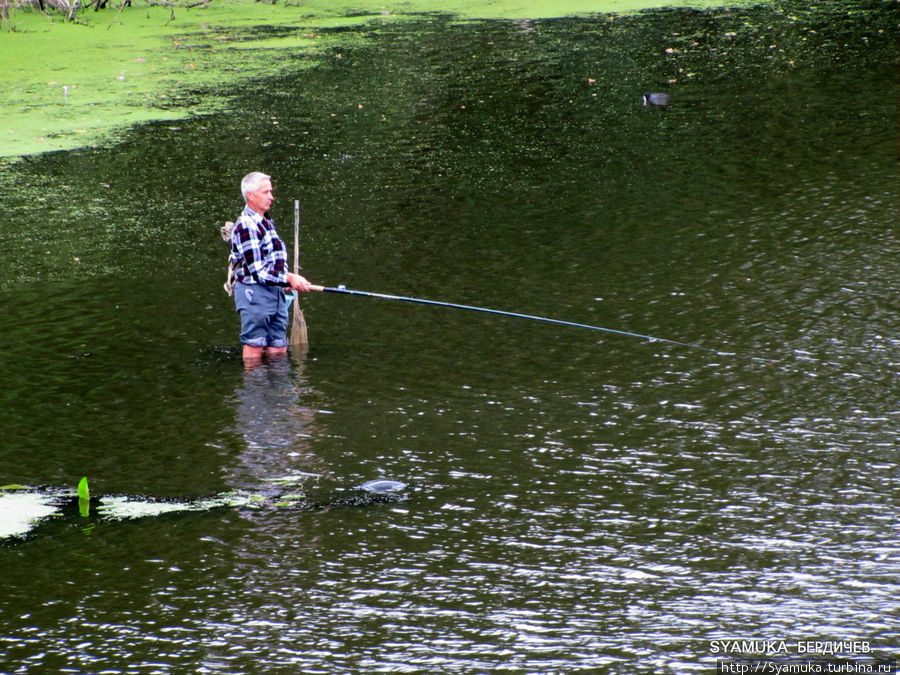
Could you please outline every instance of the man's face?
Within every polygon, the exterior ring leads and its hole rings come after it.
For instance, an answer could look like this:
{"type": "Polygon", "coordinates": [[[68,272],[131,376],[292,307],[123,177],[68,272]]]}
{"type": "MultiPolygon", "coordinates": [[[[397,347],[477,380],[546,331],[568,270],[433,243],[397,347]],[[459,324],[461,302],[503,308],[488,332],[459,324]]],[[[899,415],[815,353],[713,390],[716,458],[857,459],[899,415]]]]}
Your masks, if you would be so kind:
{"type": "Polygon", "coordinates": [[[269,209],[274,200],[273,189],[270,179],[263,179],[255,191],[249,191],[247,197],[247,204],[256,212],[262,214],[266,213],[269,209]]]}

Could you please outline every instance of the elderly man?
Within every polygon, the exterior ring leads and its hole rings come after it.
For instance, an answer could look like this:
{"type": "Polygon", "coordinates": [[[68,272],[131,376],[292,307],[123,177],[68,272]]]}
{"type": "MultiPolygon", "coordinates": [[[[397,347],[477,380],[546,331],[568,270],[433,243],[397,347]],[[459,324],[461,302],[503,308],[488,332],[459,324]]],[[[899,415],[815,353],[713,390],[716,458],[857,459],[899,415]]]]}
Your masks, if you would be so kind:
{"type": "Polygon", "coordinates": [[[268,211],[274,199],[271,177],[254,171],[243,178],[241,188],[246,205],[235,224],[231,239],[230,260],[234,268],[235,278],[234,295],[236,308],[241,318],[241,339],[244,363],[252,365],[261,361],[264,353],[270,357],[286,354],[288,317],[285,289],[289,287],[299,292],[307,292],[313,289],[307,278],[287,272],[285,245],[279,237],[268,211]]]}

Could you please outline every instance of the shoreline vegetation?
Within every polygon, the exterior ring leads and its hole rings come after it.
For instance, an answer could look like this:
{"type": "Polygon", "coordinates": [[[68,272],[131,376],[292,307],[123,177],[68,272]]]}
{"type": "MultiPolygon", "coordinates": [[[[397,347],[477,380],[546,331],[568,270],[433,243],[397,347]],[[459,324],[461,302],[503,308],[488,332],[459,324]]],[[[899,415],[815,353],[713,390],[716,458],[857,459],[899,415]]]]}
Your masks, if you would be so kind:
{"type": "Polygon", "coordinates": [[[567,16],[601,16],[613,21],[616,15],[666,7],[742,6],[746,0],[498,0],[489,3],[470,0],[407,0],[387,2],[368,0],[286,0],[267,2],[244,0],[34,0],[24,2],[0,1],[0,118],[0,162],[7,163],[28,155],[114,143],[119,133],[136,124],[208,114],[228,108],[229,95],[242,81],[271,75],[306,64],[311,67],[364,37],[362,32],[329,30],[436,15],[449,16],[462,21],[538,19],[567,16]]]}

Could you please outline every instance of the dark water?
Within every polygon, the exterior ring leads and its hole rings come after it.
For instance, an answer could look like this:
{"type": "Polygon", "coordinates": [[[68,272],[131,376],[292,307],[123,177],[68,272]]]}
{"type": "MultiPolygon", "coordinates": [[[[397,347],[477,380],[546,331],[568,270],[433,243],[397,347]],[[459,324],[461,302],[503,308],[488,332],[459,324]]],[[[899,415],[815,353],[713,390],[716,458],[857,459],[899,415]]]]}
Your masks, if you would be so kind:
{"type": "Polygon", "coordinates": [[[650,12],[634,17],[458,24],[436,17],[347,34],[347,47],[294,77],[256,83],[237,96],[232,114],[137,129],[115,148],[37,157],[1,169],[0,292],[4,310],[0,482],[69,487],[88,474],[94,493],[194,499],[232,489],[265,490],[275,478],[295,478],[322,509],[269,505],[120,520],[66,512],[1,545],[0,671],[13,673],[516,672],[712,673],[717,654],[711,641],[738,638],[797,640],[866,640],[877,657],[898,656],[900,634],[897,440],[900,427],[898,323],[897,3],[833,2],[739,10],[650,12]],[[543,315],[701,344],[724,354],[546,324],[377,300],[318,295],[304,299],[312,345],[306,358],[245,373],[239,359],[236,318],[221,288],[226,251],[217,227],[240,211],[237,181],[252,168],[274,174],[280,231],[290,235],[293,199],[302,199],[304,272],[316,282],[543,315]],[[339,502],[354,486],[377,477],[410,483],[405,500],[356,508],[339,502]],[[640,96],[651,90],[671,93],[668,109],[644,108],[640,96]]]}

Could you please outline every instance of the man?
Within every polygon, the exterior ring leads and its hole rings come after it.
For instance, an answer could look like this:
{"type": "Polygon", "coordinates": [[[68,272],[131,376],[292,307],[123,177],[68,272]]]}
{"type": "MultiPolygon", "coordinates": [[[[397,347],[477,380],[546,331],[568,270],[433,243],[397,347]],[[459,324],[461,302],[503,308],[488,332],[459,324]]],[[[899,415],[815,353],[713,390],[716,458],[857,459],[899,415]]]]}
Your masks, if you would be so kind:
{"type": "Polygon", "coordinates": [[[230,261],[234,268],[235,279],[234,294],[236,308],[241,318],[241,332],[242,354],[245,364],[251,365],[261,362],[264,352],[270,358],[286,354],[287,348],[286,336],[288,321],[287,305],[284,292],[288,287],[300,292],[308,292],[313,289],[307,278],[287,272],[286,251],[268,211],[274,199],[271,177],[254,171],[243,178],[241,188],[246,206],[235,224],[231,239],[230,261]]]}

